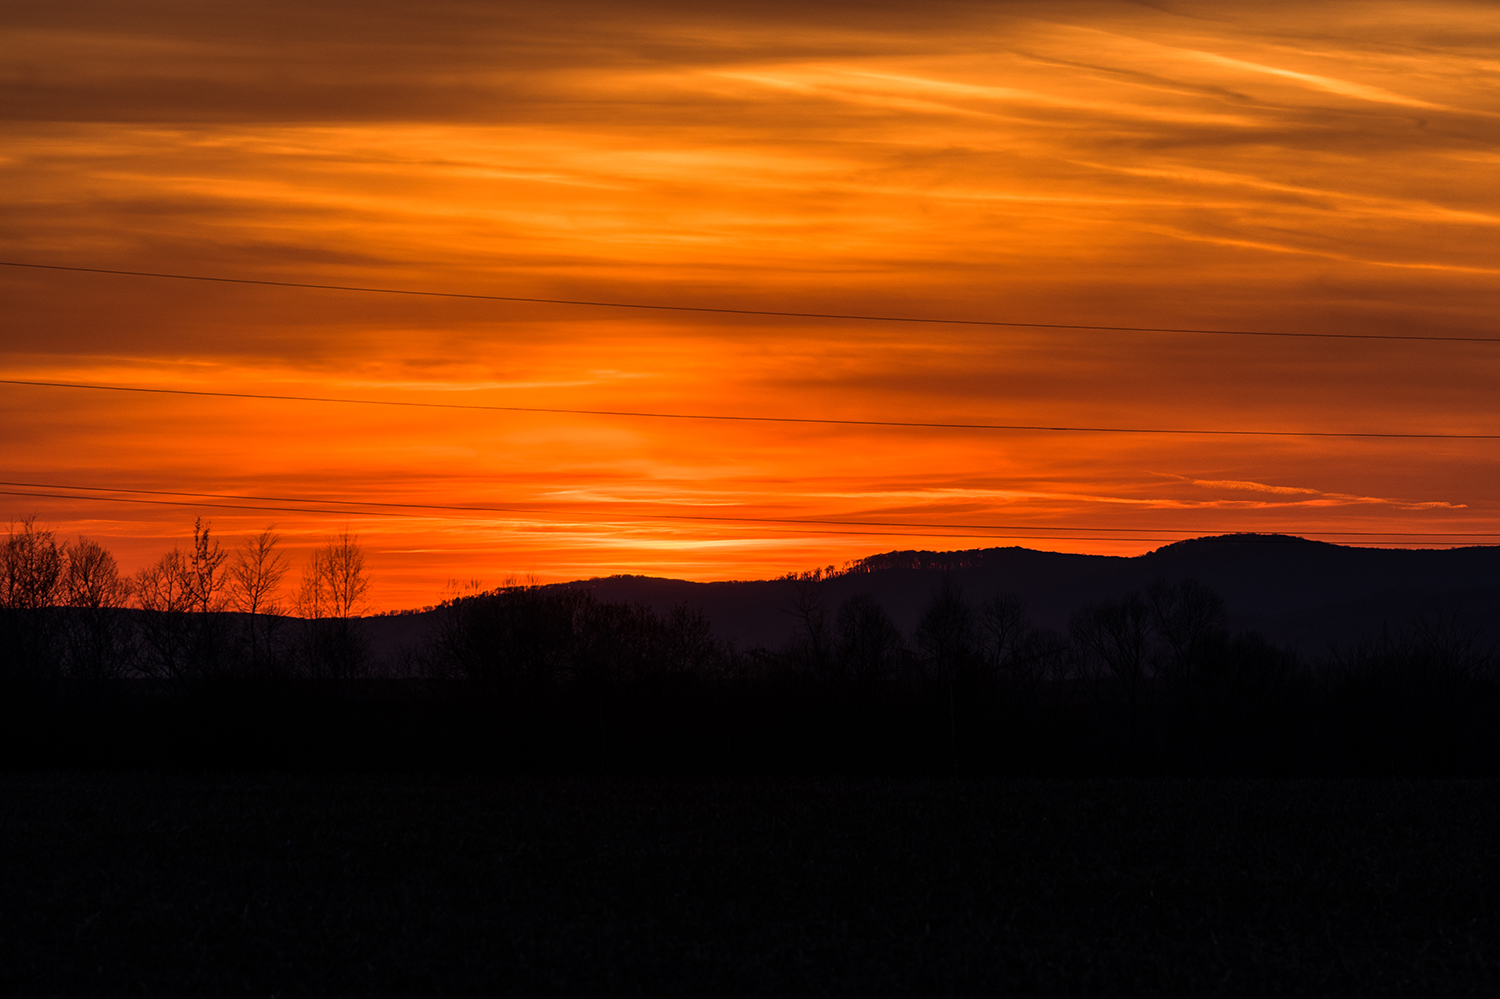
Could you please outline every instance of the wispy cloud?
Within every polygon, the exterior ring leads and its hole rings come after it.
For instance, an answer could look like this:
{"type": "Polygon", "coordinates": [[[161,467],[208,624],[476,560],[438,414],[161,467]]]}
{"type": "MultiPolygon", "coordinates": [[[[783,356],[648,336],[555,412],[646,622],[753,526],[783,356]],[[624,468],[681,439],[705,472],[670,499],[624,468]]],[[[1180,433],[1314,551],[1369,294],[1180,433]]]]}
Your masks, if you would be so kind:
{"type": "MultiPolygon", "coordinates": [[[[1076,325],[1079,329],[951,326],[599,309],[0,272],[0,370],[55,380],[147,383],[214,390],[306,385],[356,394],[577,408],[875,420],[1188,428],[1491,431],[1500,352],[1489,346],[1168,335],[1089,326],[1489,337],[1500,307],[1500,197],[1494,182],[1499,84],[1490,4],[1107,5],[1086,3],[770,5],[453,0],[440,6],[277,0],[248,5],[89,4],[28,6],[0,25],[1,184],[0,259],[534,298],[1076,325]]],[[[1373,531],[1489,525],[1500,513],[1491,443],[1024,434],[384,410],[182,398],[124,399],[13,386],[0,393],[0,463],[37,481],[423,502],[526,503],[548,514],[505,520],[367,518],[390,581],[381,600],[427,602],[448,576],[536,571],[547,579],[625,570],[745,578],[927,542],[752,524],[669,523],[631,514],[710,511],[811,518],[839,515],[1191,532],[1246,528],[1302,532],[1352,523],[1373,531]]],[[[180,535],[191,509],[15,499],[5,509],[116,540],[129,567],[180,535]]],[[[300,545],[329,529],[315,515],[217,511],[216,528],[251,531],[273,516],[300,545]]],[[[1149,544],[1089,542],[1072,550],[1141,551],[1149,544]]]]}
{"type": "Polygon", "coordinates": [[[1279,506],[1305,506],[1324,507],[1374,505],[1389,506],[1403,510],[1465,509],[1466,504],[1443,501],[1419,501],[1329,492],[1307,487],[1280,486],[1252,481],[1232,480],[1207,480],[1193,479],[1191,484],[1205,488],[1219,490],[1239,490],[1289,496],[1307,496],[1311,499],[1264,504],[1268,507],[1279,506]]]}
{"type": "Polygon", "coordinates": [[[1187,55],[1207,63],[1232,69],[1268,75],[1293,81],[1317,90],[1367,101],[1430,109],[1445,109],[1442,105],[1397,94],[1383,88],[1316,74],[1301,72],[1200,51],[1188,51],[1187,55]]]}

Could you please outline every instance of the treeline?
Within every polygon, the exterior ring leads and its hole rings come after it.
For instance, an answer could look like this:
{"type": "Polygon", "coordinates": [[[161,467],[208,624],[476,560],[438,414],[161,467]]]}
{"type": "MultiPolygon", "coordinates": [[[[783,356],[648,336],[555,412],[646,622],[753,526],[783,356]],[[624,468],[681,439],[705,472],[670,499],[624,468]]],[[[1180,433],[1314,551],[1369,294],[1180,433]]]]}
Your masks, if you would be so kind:
{"type": "Polygon", "coordinates": [[[759,772],[804,770],[878,773],[1291,775],[1500,774],[1500,660],[1475,629],[1456,619],[1413,619],[1377,641],[1307,660],[1250,632],[1231,630],[1223,598],[1195,580],[1166,581],[1079,609],[1062,632],[1036,627],[1016,594],[998,594],[973,602],[946,575],[910,635],[867,593],[829,605],[825,571],[786,580],[791,637],[777,646],[735,650],[716,640],[706,619],[682,606],[663,617],[641,607],[603,603],[579,587],[512,587],[443,604],[435,639],[410,653],[403,672],[466,704],[466,731],[489,731],[498,759],[585,769],[647,767],[759,772]]]}
{"type": "Polygon", "coordinates": [[[374,665],[354,614],[368,584],[356,538],[333,537],[313,557],[291,602],[302,618],[281,617],[278,594],[288,566],[269,530],[228,552],[198,523],[191,544],[125,580],[106,551],[85,540],[63,545],[29,522],[11,531],[4,554],[3,618],[6,692],[0,723],[0,763],[35,765],[438,768],[586,772],[822,772],[973,775],[1475,775],[1500,773],[1500,678],[1495,651],[1457,619],[1414,619],[1372,643],[1309,660],[1231,627],[1221,596],[1193,580],[1166,581],[1079,609],[1063,632],[1039,628],[1013,593],[970,599],[946,576],[908,635],[869,594],[831,605],[823,571],[784,579],[790,638],[742,650],[718,641],[705,617],[683,606],[661,615],[643,606],[603,602],[580,586],[512,586],[450,599],[431,612],[427,636],[374,665]]]}
{"type": "Polygon", "coordinates": [[[0,551],[0,681],[69,681],[76,685],[128,679],[151,679],[177,684],[208,677],[292,675],[350,677],[364,673],[368,653],[349,619],[361,608],[369,585],[359,540],[346,531],[313,550],[287,608],[280,593],[291,567],[277,534],[268,529],[227,550],[202,519],[195,521],[189,545],[171,549],[132,576],[121,576],[115,555],[93,540],[60,541],[32,518],[11,525],[0,551]]]}
{"type": "MultiPolygon", "coordinates": [[[[904,637],[888,614],[869,596],[853,596],[832,612],[825,604],[817,572],[802,577],[790,607],[799,626],[792,642],[773,657],[798,677],[844,700],[903,704],[927,720],[924,735],[931,748],[945,726],[948,768],[955,772],[1370,775],[1411,774],[1492,774],[1500,772],[1500,660],[1476,621],[1427,616],[1392,624],[1379,639],[1309,659],[1271,644],[1254,632],[1231,630],[1223,597],[1195,580],[1166,581],[1079,609],[1062,633],[1033,625],[1019,596],[1001,593],[972,604],[946,575],[911,635],[904,637]]],[[[936,770],[937,756],[929,747],[928,766],[936,770]]]]}

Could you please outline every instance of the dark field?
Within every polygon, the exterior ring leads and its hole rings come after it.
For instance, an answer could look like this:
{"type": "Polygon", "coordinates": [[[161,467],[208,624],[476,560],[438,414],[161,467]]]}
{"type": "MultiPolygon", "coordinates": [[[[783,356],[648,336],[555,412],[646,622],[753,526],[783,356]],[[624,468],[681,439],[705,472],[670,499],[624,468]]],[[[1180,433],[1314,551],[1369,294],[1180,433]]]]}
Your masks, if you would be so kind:
{"type": "Polygon", "coordinates": [[[7,995],[919,995],[1250,995],[1495,994],[1500,988],[1500,785],[1490,782],[1137,781],[1063,782],[625,780],[175,776],[110,774],[0,777],[0,991],[7,995]]]}

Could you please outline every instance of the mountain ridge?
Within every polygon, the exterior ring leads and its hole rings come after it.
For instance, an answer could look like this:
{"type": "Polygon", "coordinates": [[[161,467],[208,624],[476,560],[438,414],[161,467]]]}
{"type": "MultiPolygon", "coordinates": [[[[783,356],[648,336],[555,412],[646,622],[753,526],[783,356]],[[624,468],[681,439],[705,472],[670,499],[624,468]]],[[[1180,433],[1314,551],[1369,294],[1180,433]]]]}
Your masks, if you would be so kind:
{"type": "Polygon", "coordinates": [[[1377,637],[1382,628],[1427,614],[1461,613],[1488,628],[1493,609],[1500,606],[1500,546],[1418,549],[1391,549],[1337,544],[1281,534],[1244,533],[1185,539],[1134,557],[1047,552],[1016,546],[939,552],[912,550],[879,553],[828,574],[802,574],[767,580],[700,582],[639,575],[608,576],[549,585],[588,589],[602,600],[645,604],[661,612],[681,603],[705,613],[721,637],[743,647],[779,644],[795,626],[789,607],[798,584],[815,583],[830,614],[848,597],[867,591],[883,604],[903,630],[910,632],[943,576],[949,576],[976,603],[999,593],[1017,593],[1026,601],[1037,624],[1060,629],[1081,606],[1144,587],[1154,580],[1194,578],[1224,595],[1234,626],[1257,629],[1273,641],[1310,651],[1377,637]]]}

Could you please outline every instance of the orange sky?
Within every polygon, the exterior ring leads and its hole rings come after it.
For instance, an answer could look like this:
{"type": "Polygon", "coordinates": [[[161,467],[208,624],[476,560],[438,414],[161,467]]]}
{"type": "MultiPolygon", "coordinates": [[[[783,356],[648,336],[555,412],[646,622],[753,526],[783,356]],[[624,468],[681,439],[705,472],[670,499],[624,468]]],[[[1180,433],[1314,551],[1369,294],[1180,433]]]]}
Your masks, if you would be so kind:
{"type": "MultiPolygon", "coordinates": [[[[807,4],[173,3],[7,5],[0,31],[0,260],[523,296],[1066,323],[1494,337],[1500,260],[1500,37],[1491,4],[807,4]]],[[[140,493],[0,496],[0,513],[104,540],[131,570],[183,538],[200,513],[229,541],[274,522],[297,553],[347,524],[369,545],[376,608],[432,603],[449,579],[568,578],[627,571],[710,579],[766,576],[898,549],[1011,545],[1132,554],[1184,536],[1270,529],[1349,541],[1341,532],[1422,532],[1441,545],[1496,532],[1499,441],[1315,440],[876,429],[415,410],[0,386],[0,469],[6,482],[267,497],[267,511],[113,502],[140,493]],[[902,526],[762,524],[673,517],[839,519],[902,526]],[[352,502],[502,507],[510,512],[359,508],[352,502]]],[[[380,296],[0,269],[0,378],[502,405],[918,421],[1303,430],[1493,432],[1500,344],[1374,343],[722,317],[380,296]]]]}

